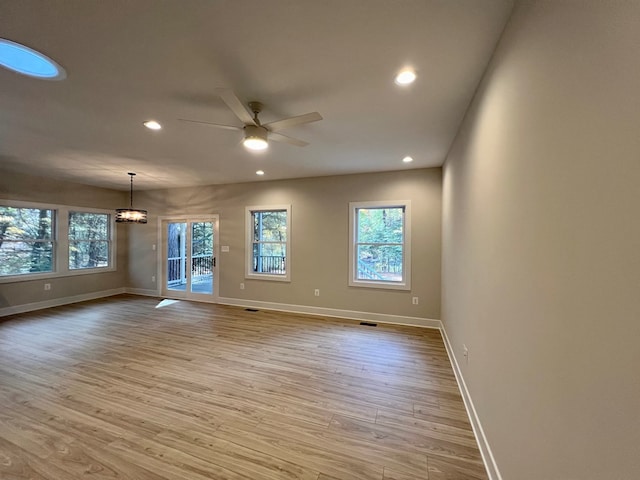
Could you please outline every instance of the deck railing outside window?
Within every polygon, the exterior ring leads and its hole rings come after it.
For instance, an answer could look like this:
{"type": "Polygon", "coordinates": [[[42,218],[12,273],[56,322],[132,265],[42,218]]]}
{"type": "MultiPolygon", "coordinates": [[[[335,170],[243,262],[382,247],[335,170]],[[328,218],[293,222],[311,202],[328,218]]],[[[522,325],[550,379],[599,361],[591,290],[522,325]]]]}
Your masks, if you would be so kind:
{"type": "Polygon", "coordinates": [[[286,274],[286,261],[284,256],[255,256],[254,258],[253,271],[257,273],[286,274]]]}

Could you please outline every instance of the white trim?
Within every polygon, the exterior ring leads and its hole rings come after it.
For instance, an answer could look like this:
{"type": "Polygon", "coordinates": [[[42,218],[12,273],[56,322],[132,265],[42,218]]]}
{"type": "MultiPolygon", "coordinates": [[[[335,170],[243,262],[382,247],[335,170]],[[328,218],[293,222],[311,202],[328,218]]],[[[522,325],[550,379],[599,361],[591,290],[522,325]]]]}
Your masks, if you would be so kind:
{"type": "Polygon", "coordinates": [[[160,291],[151,289],[131,288],[127,287],[124,289],[124,293],[135,295],[144,296],[157,297],[161,297],[160,291]]]}
{"type": "Polygon", "coordinates": [[[264,309],[329,317],[333,317],[377,322],[401,325],[440,329],[441,324],[440,320],[417,317],[413,317],[369,312],[364,312],[311,306],[287,304],[252,300],[235,298],[220,297],[218,303],[228,305],[264,309]]]}
{"type": "MultiPolygon", "coordinates": [[[[173,295],[171,290],[165,294],[158,295],[159,298],[176,300],[193,302],[198,303],[214,304],[218,304],[219,302],[217,298],[205,298],[206,294],[201,295],[204,298],[186,298],[180,295],[180,291],[176,291],[179,295],[173,295]]],[[[155,296],[154,294],[150,296],[155,296]]]]}
{"type": "MultiPolygon", "coordinates": [[[[210,214],[198,214],[192,215],[186,214],[158,216],[156,254],[157,264],[156,273],[157,291],[153,290],[145,290],[143,291],[155,293],[144,293],[141,295],[160,296],[164,298],[173,298],[184,300],[201,301],[205,303],[217,303],[217,299],[219,294],[220,276],[220,243],[219,239],[220,235],[219,229],[220,215],[216,213],[210,214]],[[214,269],[213,286],[213,291],[211,294],[201,293],[194,293],[185,291],[183,295],[180,292],[166,289],[166,246],[164,231],[164,222],[182,222],[188,224],[187,231],[186,243],[189,253],[191,248],[191,231],[190,224],[200,222],[212,222],[214,230],[213,235],[214,247],[213,256],[216,262],[214,269]]],[[[190,276],[190,271],[186,273],[190,276]]]]}
{"type": "Polygon", "coordinates": [[[453,353],[453,349],[448,338],[444,325],[441,323],[440,329],[449,358],[463,399],[482,458],[490,480],[502,480],[500,472],[483,429],[479,418],[468,390],[458,363],[453,353]]]}
{"type": "Polygon", "coordinates": [[[59,298],[38,302],[0,308],[0,317],[33,311],[42,309],[49,308],[96,299],[117,295],[125,293],[125,288],[117,288],[115,289],[107,290],[59,298]]]}
{"type": "Polygon", "coordinates": [[[249,206],[245,207],[245,246],[246,250],[245,261],[245,279],[265,280],[287,282],[291,282],[291,239],[292,211],[291,204],[285,204],[281,205],[271,205],[249,206]],[[253,263],[253,226],[252,222],[253,212],[287,211],[286,227],[285,256],[285,275],[275,274],[256,273],[251,270],[253,263]]]}
{"type": "Polygon", "coordinates": [[[47,203],[35,201],[26,201],[6,199],[0,198],[0,204],[7,206],[18,208],[37,208],[51,209],[70,208],[68,209],[77,208],[82,209],[82,211],[98,213],[112,213],[116,210],[105,209],[107,208],[85,207],[76,205],[47,203]]]}
{"type": "Polygon", "coordinates": [[[386,289],[411,291],[411,200],[394,200],[392,201],[373,201],[349,202],[349,272],[348,285],[351,287],[360,287],[386,289]],[[361,280],[357,279],[356,254],[355,250],[356,238],[357,209],[378,208],[396,208],[400,207],[404,208],[403,223],[404,230],[403,233],[403,281],[399,282],[376,280],[361,280]]]}
{"type": "MultiPolygon", "coordinates": [[[[69,206],[66,211],[62,210],[66,215],[66,220],[64,218],[65,232],[62,238],[64,242],[61,242],[62,247],[66,250],[66,265],[62,266],[61,271],[69,275],[75,273],[93,273],[112,272],[117,270],[116,260],[117,256],[116,246],[117,244],[116,230],[115,213],[111,210],[88,208],[69,206]],[[76,213],[83,213],[107,215],[108,221],[108,236],[106,240],[102,239],[95,239],[98,241],[108,242],[109,258],[109,265],[102,267],[83,268],[73,269],[69,267],[70,253],[69,249],[71,242],[69,238],[70,216],[71,212],[76,213]]],[[[82,242],[86,242],[91,240],[78,240],[82,242]]]]}
{"type": "Polygon", "coordinates": [[[96,275],[104,273],[111,273],[117,271],[117,268],[98,267],[96,268],[91,268],[72,270],[62,273],[51,272],[41,273],[29,273],[7,276],[0,276],[0,284],[13,283],[51,279],[71,277],[85,275],[96,275]]]}
{"type": "Polygon", "coordinates": [[[0,205],[15,208],[42,209],[52,210],[52,237],[50,241],[53,247],[53,271],[47,272],[26,273],[9,275],[0,275],[0,284],[50,279],[68,277],[79,275],[109,273],[117,271],[117,238],[114,212],[112,210],[71,205],[63,205],[34,202],[8,200],[0,199],[0,205]],[[104,267],[69,269],[69,212],[86,213],[96,213],[109,215],[109,239],[99,241],[109,241],[109,265],[104,267]]]}

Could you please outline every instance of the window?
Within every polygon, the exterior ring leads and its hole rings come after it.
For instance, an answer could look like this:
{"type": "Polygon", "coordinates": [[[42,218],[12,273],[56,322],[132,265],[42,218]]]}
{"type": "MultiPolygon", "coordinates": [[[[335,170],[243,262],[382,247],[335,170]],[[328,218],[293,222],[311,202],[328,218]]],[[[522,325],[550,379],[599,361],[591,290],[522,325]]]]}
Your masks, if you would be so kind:
{"type": "Polygon", "coordinates": [[[54,254],[54,209],[27,208],[0,206],[0,275],[4,276],[11,275],[19,275],[35,273],[53,272],[55,263],[54,254]]]}
{"type": "Polygon", "coordinates": [[[291,207],[287,206],[257,207],[247,207],[247,270],[246,277],[251,278],[290,281],[290,227],[291,207]]]}
{"type": "Polygon", "coordinates": [[[350,271],[349,286],[355,286],[385,288],[409,290],[411,277],[410,268],[410,201],[396,201],[392,202],[350,202],[350,271]]]}
{"type": "Polygon", "coordinates": [[[83,274],[95,273],[97,269],[102,272],[115,270],[116,249],[114,216],[107,210],[83,209],[58,205],[37,204],[10,200],[0,200],[0,283],[6,283],[83,274]]]}
{"type": "Polygon", "coordinates": [[[69,247],[68,264],[69,270],[96,268],[106,268],[110,266],[111,237],[110,232],[110,215],[103,213],[80,212],[70,211],[69,216],[69,227],[68,231],[69,247]]]}

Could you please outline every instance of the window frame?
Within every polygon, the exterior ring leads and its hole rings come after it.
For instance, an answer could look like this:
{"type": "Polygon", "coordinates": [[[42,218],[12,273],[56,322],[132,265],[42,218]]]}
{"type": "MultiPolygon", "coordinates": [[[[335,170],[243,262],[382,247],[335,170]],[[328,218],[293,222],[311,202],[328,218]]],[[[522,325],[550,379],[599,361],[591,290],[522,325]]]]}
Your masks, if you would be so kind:
{"type": "Polygon", "coordinates": [[[113,235],[113,231],[115,227],[115,213],[108,211],[98,211],[94,209],[89,209],[70,207],[67,211],[67,221],[66,225],[67,241],[67,251],[66,265],[69,272],[96,271],[105,271],[110,268],[114,258],[113,235]],[[71,213],[82,214],[86,214],[107,215],[107,235],[106,239],[80,240],[70,238],[71,218],[71,213]],[[84,243],[89,243],[93,241],[98,242],[107,242],[108,264],[105,266],[88,267],[70,268],[71,250],[71,245],[73,242],[84,243]]]}
{"type": "Polygon", "coordinates": [[[245,246],[246,250],[245,261],[245,279],[252,279],[287,282],[291,282],[291,226],[292,222],[291,213],[291,204],[285,205],[271,205],[249,206],[245,207],[245,246]],[[253,259],[253,247],[254,243],[253,236],[253,214],[256,212],[274,212],[277,211],[285,211],[287,219],[286,222],[286,230],[287,234],[285,242],[276,242],[285,244],[285,274],[256,273],[252,271],[253,259]]]}
{"type": "Polygon", "coordinates": [[[56,271],[57,267],[56,261],[58,244],[57,239],[57,210],[48,206],[18,205],[2,202],[0,206],[11,208],[27,210],[45,210],[51,212],[51,224],[49,233],[50,237],[46,239],[28,238],[30,239],[16,240],[9,239],[2,242],[10,244],[14,243],[37,244],[35,243],[47,244],[51,244],[51,271],[29,272],[8,275],[0,275],[0,278],[17,277],[27,276],[31,278],[35,276],[46,275],[50,275],[56,271]]]}
{"type": "Polygon", "coordinates": [[[54,271],[48,272],[27,273],[10,275],[0,275],[0,284],[49,279],[91,274],[112,272],[117,270],[117,238],[114,212],[109,209],[102,209],[24,201],[0,199],[0,205],[15,208],[46,209],[53,210],[52,228],[53,256],[52,263],[54,271]],[[110,263],[108,267],[97,267],[73,270],[68,268],[69,248],[69,238],[68,234],[69,216],[70,211],[85,213],[100,213],[109,215],[110,247],[109,251],[110,263]]]}
{"type": "Polygon", "coordinates": [[[411,290],[411,200],[396,200],[394,201],[371,201],[349,202],[349,274],[348,285],[352,287],[359,287],[398,290],[411,290]],[[362,280],[357,278],[357,224],[358,218],[357,211],[361,209],[381,209],[384,208],[404,208],[403,229],[403,260],[402,264],[403,278],[402,282],[396,282],[384,280],[362,280]]]}

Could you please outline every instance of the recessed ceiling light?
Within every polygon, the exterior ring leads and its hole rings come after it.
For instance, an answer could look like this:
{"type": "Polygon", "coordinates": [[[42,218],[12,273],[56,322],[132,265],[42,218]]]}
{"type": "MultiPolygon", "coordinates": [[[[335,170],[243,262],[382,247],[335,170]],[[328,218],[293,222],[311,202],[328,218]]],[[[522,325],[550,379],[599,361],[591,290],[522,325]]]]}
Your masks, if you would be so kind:
{"type": "Polygon", "coordinates": [[[264,175],[265,173],[265,172],[261,170],[257,170],[259,171],[256,171],[256,174],[260,176],[264,175]]]}
{"type": "Polygon", "coordinates": [[[413,161],[413,158],[410,156],[406,156],[401,160],[405,163],[409,163],[413,161]]]}
{"type": "Polygon", "coordinates": [[[150,121],[146,121],[142,124],[147,128],[153,130],[160,130],[162,127],[157,121],[153,120],[148,120],[150,121]]]}
{"type": "Polygon", "coordinates": [[[403,86],[408,85],[414,82],[416,78],[416,72],[412,69],[403,69],[396,75],[395,80],[395,84],[403,86]]]}
{"type": "Polygon", "coordinates": [[[24,75],[40,79],[53,80],[61,80],[66,78],[66,72],[61,66],[43,54],[21,44],[4,39],[0,39],[0,65],[8,69],[24,75]]]}

